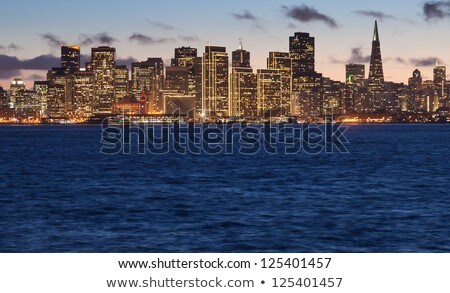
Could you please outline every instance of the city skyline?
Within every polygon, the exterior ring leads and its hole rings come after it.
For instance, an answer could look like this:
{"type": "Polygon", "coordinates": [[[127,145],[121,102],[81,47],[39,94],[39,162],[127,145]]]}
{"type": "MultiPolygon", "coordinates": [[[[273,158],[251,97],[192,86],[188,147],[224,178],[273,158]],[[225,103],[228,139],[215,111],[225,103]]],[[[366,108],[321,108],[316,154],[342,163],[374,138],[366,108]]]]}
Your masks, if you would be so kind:
{"type": "Polygon", "coordinates": [[[103,1],[90,5],[88,10],[80,1],[80,8],[72,8],[68,4],[48,1],[32,9],[28,6],[15,3],[1,4],[5,11],[20,11],[24,18],[19,22],[13,19],[14,13],[5,15],[0,21],[1,26],[10,28],[3,31],[0,41],[0,85],[8,89],[13,77],[21,77],[30,89],[34,80],[43,80],[48,69],[59,64],[52,63],[59,59],[59,45],[81,45],[81,55],[88,56],[91,47],[108,44],[117,49],[118,64],[129,64],[133,61],[145,60],[149,57],[160,57],[168,67],[174,48],[185,46],[203,48],[208,45],[223,46],[230,52],[238,48],[239,39],[243,39],[244,48],[252,53],[252,68],[265,68],[267,55],[271,51],[286,51],[289,45],[285,38],[295,31],[307,32],[316,38],[316,70],[335,80],[343,81],[345,77],[345,64],[351,62],[369,64],[371,50],[367,32],[373,30],[373,19],[378,19],[383,47],[383,60],[385,80],[406,83],[414,69],[418,68],[422,73],[424,79],[432,79],[432,68],[438,59],[441,64],[448,65],[448,58],[445,51],[450,42],[440,37],[445,33],[449,4],[398,1],[391,3],[385,1],[345,4],[305,1],[301,3],[293,1],[260,5],[260,1],[248,1],[239,4],[235,1],[226,2],[218,8],[217,4],[200,1],[185,3],[173,2],[128,5],[112,1],[107,7],[103,1]],[[181,13],[190,5],[199,6],[199,10],[189,9],[190,16],[181,13]],[[39,18],[39,30],[29,28],[39,18]],[[133,18],[119,18],[131,12],[135,13],[133,18]],[[134,9],[138,7],[149,8],[148,12],[144,9],[134,9]],[[41,70],[24,70],[24,68],[33,68],[41,70]],[[70,13],[61,13],[69,8],[70,13]]]}

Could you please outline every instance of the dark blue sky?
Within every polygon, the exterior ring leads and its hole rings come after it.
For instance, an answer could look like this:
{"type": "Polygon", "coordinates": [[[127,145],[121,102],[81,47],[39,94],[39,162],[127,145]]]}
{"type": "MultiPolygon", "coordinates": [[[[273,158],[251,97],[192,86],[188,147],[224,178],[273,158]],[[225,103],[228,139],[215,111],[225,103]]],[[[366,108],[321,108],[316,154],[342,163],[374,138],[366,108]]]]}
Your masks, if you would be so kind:
{"type": "Polygon", "coordinates": [[[16,57],[23,61],[44,54],[59,55],[59,44],[82,44],[82,54],[90,54],[90,47],[108,43],[117,48],[118,57],[124,59],[131,57],[141,61],[149,57],[162,57],[165,61],[172,57],[174,48],[182,45],[197,47],[201,54],[206,44],[227,46],[230,52],[238,46],[238,39],[243,38],[244,48],[252,52],[252,64],[254,68],[263,68],[269,51],[283,51],[288,49],[288,37],[296,31],[306,31],[316,37],[316,56],[317,70],[335,79],[344,80],[344,66],[347,61],[366,62],[370,53],[371,39],[374,19],[379,18],[380,32],[386,79],[405,82],[415,68],[419,68],[425,77],[431,77],[432,60],[439,58],[445,65],[450,59],[448,54],[450,43],[448,32],[450,5],[444,4],[424,7],[425,1],[412,0],[370,1],[340,0],[293,1],[289,0],[277,1],[236,0],[220,1],[183,1],[179,0],[153,1],[134,0],[130,1],[100,0],[57,1],[53,0],[41,1],[21,0],[1,3],[0,31],[0,85],[9,88],[9,82],[15,76],[24,78],[28,82],[27,87],[32,87],[31,80],[46,75],[44,70],[21,70],[28,66],[19,64],[6,72],[5,68],[9,66],[5,56],[16,57]]]}

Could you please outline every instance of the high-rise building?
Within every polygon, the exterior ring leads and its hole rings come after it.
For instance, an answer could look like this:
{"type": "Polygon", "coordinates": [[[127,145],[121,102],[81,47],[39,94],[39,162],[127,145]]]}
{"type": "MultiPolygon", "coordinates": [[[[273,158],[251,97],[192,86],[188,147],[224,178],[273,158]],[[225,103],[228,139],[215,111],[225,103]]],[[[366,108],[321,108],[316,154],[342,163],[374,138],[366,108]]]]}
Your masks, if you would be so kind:
{"type": "Polygon", "coordinates": [[[242,44],[243,43],[241,43],[238,50],[233,51],[232,54],[232,67],[239,68],[249,68],[251,67],[250,62],[250,52],[243,49],[242,44]]]}
{"type": "Polygon", "coordinates": [[[289,44],[289,52],[292,59],[292,64],[293,76],[294,80],[298,78],[303,75],[307,75],[314,74],[315,70],[315,41],[314,37],[311,37],[309,33],[301,32],[297,32],[292,36],[290,37],[289,44]]]}
{"type": "Polygon", "coordinates": [[[228,65],[228,54],[225,47],[210,46],[206,46],[205,51],[203,55],[202,76],[202,115],[209,117],[221,117],[229,115],[229,104],[228,97],[229,91],[228,76],[229,72],[228,65]]]}
{"type": "Polygon", "coordinates": [[[379,93],[383,89],[384,83],[384,77],[382,60],[381,51],[380,41],[377,22],[376,20],[375,23],[372,44],[372,49],[370,65],[368,85],[369,90],[373,93],[379,93]]]}
{"type": "Polygon", "coordinates": [[[358,87],[362,87],[364,86],[365,72],[365,65],[363,64],[359,64],[351,63],[346,65],[346,84],[349,85],[354,85],[358,87]]]}
{"type": "Polygon", "coordinates": [[[253,73],[252,68],[238,68],[234,67],[231,69],[230,80],[230,116],[243,117],[258,117],[257,106],[258,99],[257,94],[257,74],[253,73]]]}
{"type": "Polygon", "coordinates": [[[124,98],[130,94],[129,91],[129,72],[126,66],[127,65],[116,65],[115,70],[114,80],[115,94],[115,102],[119,102],[123,101],[124,98]]]}
{"type": "Polygon", "coordinates": [[[0,108],[9,108],[9,101],[7,91],[2,88],[4,87],[0,87],[0,108]]]}
{"type": "Polygon", "coordinates": [[[40,116],[44,118],[47,114],[47,105],[48,91],[49,85],[48,81],[35,81],[34,84],[34,89],[37,94],[39,98],[40,104],[40,116]]]}
{"type": "MultiPolygon", "coordinates": [[[[197,72],[195,64],[196,64],[195,60],[197,57],[197,49],[188,47],[181,47],[175,49],[175,58],[171,60],[171,66],[184,67],[188,69],[188,81],[187,79],[188,87],[188,95],[195,96],[197,95],[197,91],[196,78],[197,75],[201,75],[202,72],[197,72]]],[[[201,71],[201,67],[200,70],[201,71]]]]}
{"type": "Polygon", "coordinates": [[[435,97],[434,101],[435,105],[435,109],[439,108],[440,107],[444,107],[447,98],[446,93],[446,67],[444,66],[439,66],[437,63],[436,66],[433,71],[433,76],[434,76],[433,80],[435,89],[435,97]]]}
{"type": "Polygon", "coordinates": [[[164,64],[162,58],[149,58],[145,61],[132,63],[132,70],[133,96],[139,101],[145,104],[145,113],[163,113],[163,102],[159,93],[164,89],[164,64]]]}
{"type": "Polygon", "coordinates": [[[406,103],[406,110],[411,112],[418,110],[422,111],[426,111],[427,105],[426,100],[422,92],[423,86],[423,81],[420,70],[416,69],[413,73],[411,78],[409,78],[408,82],[409,92],[406,103]]]}
{"type": "Polygon", "coordinates": [[[282,116],[289,116],[296,114],[291,110],[296,106],[291,104],[293,103],[292,99],[292,59],[288,52],[269,52],[269,57],[267,60],[267,68],[269,69],[278,70],[282,77],[281,107],[278,113],[282,116]]]}
{"type": "Polygon", "coordinates": [[[20,104],[23,98],[24,93],[26,89],[25,84],[21,78],[13,78],[15,79],[11,82],[10,89],[10,102],[12,107],[16,109],[16,104],[19,103],[20,104]]]}
{"type": "Polygon", "coordinates": [[[89,71],[78,71],[74,73],[74,112],[76,116],[82,118],[86,118],[92,116],[95,112],[96,103],[95,102],[95,87],[94,89],[95,82],[94,78],[95,74],[89,71]]]}
{"type": "Polygon", "coordinates": [[[116,49],[108,46],[100,46],[91,50],[91,69],[94,74],[95,104],[94,102],[94,113],[99,114],[107,114],[112,113],[113,104],[115,101],[115,90],[114,86],[115,82],[115,67],[116,49]]]}
{"type": "MultiPolygon", "coordinates": [[[[65,91],[64,98],[65,111],[68,112],[72,111],[73,99],[73,75],[67,71],[59,67],[55,67],[57,68],[53,68],[47,72],[47,79],[49,86],[58,85],[63,86],[65,91]]],[[[57,99],[61,98],[58,95],[57,99]]],[[[58,93],[59,94],[59,90],[58,93]]]]}
{"type": "Polygon", "coordinates": [[[285,112],[286,110],[282,99],[283,81],[282,82],[283,77],[279,70],[271,69],[257,69],[257,92],[258,100],[257,104],[258,112],[258,116],[267,118],[271,117],[275,117],[286,116],[285,112]]]}
{"type": "Polygon", "coordinates": [[[72,73],[79,70],[80,68],[80,47],[78,46],[61,46],[61,68],[66,71],[72,73]]]}
{"type": "Polygon", "coordinates": [[[166,67],[165,89],[175,92],[179,94],[188,95],[189,91],[189,86],[188,82],[189,76],[189,70],[187,67],[175,66],[166,67]]]}

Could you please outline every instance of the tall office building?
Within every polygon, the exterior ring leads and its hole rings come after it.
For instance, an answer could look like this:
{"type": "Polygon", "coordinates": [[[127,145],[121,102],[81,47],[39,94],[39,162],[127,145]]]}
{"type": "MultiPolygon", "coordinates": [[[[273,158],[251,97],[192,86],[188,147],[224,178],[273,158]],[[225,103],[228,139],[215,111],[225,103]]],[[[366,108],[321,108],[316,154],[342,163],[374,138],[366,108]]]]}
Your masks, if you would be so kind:
{"type": "Polygon", "coordinates": [[[406,103],[406,109],[411,112],[417,110],[422,111],[426,111],[427,107],[427,103],[425,98],[422,92],[423,86],[423,81],[420,70],[416,69],[408,81],[409,92],[406,103]]]}
{"type": "Polygon", "coordinates": [[[289,44],[289,52],[292,59],[293,77],[295,79],[302,75],[314,74],[315,70],[315,39],[308,34],[310,33],[298,32],[290,37],[289,44]]]}
{"type": "Polygon", "coordinates": [[[196,76],[202,73],[197,72],[195,64],[195,60],[197,57],[197,49],[188,47],[181,47],[175,49],[175,58],[171,60],[171,66],[184,67],[188,69],[188,77],[187,81],[188,87],[188,95],[195,96],[197,95],[196,76]]]}
{"type": "Polygon", "coordinates": [[[279,70],[271,69],[257,69],[257,94],[258,100],[257,104],[258,112],[258,116],[267,118],[274,117],[287,116],[284,114],[285,110],[284,105],[282,97],[283,83],[282,81],[283,77],[279,70]]]}
{"type": "Polygon", "coordinates": [[[9,101],[7,91],[2,88],[4,87],[0,87],[0,108],[8,108],[9,106],[9,101]]]}
{"type": "Polygon", "coordinates": [[[368,85],[369,89],[372,93],[379,93],[383,89],[384,83],[384,77],[382,61],[380,42],[377,21],[375,21],[375,25],[374,30],[372,44],[372,49],[370,65],[368,85]]]}
{"type": "Polygon", "coordinates": [[[365,72],[365,65],[363,64],[359,64],[351,63],[346,65],[346,84],[349,85],[353,85],[358,87],[362,87],[364,86],[365,72]]]}
{"type": "Polygon", "coordinates": [[[257,106],[257,74],[253,73],[252,68],[242,68],[234,67],[231,69],[230,80],[230,116],[243,117],[258,117],[257,106]]]}
{"type": "Polygon", "coordinates": [[[94,89],[95,79],[94,81],[95,73],[88,71],[78,71],[74,73],[74,111],[75,115],[81,118],[87,118],[95,114],[95,87],[94,89]]]}
{"type": "Polygon", "coordinates": [[[229,58],[225,47],[210,46],[206,46],[203,56],[202,75],[202,114],[208,117],[221,117],[229,115],[229,103],[228,96],[229,92],[228,75],[229,74],[228,63],[229,58]]]}
{"type": "Polygon", "coordinates": [[[91,69],[94,74],[94,86],[95,92],[94,113],[99,114],[107,114],[112,113],[113,104],[115,101],[115,91],[114,87],[115,79],[114,77],[115,73],[115,67],[116,49],[108,46],[100,46],[91,50],[91,69]]]}
{"type": "Polygon", "coordinates": [[[233,51],[232,54],[232,67],[239,68],[249,68],[251,67],[250,62],[250,52],[243,49],[242,43],[241,43],[238,50],[233,51]]]}
{"type": "Polygon", "coordinates": [[[38,96],[40,104],[40,113],[41,117],[45,117],[47,114],[47,101],[49,84],[48,81],[35,81],[34,84],[34,89],[38,96]]]}
{"type": "Polygon", "coordinates": [[[435,109],[445,106],[445,102],[447,98],[446,93],[446,67],[444,66],[439,66],[437,63],[436,66],[433,71],[433,76],[434,76],[433,80],[435,89],[435,97],[434,101],[435,105],[435,109]]]}
{"type": "Polygon", "coordinates": [[[115,94],[115,101],[117,102],[121,102],[123,101],[125,97],[129,96],[129,72],[126,66],[127,65],[116,65],[115,70],[114,80],[115,94]]]}
{"type": "Polygon", "coordinates": [[[292,105],[293,101],[292,100],[292,59],[289,52],[269,52],[269,56],[267,60],[267,68],[269,69],[278,70],[282,77],[282,86],[280,111],[277,113],[282,116],[289,116],[295,114],[292,110],[296,105],[292,105]]]}
{"type": "Polygon", "coordinates": [[[164,89],[164,64],[162,58],[149,58],[145,61],[132,63],[132,81],[133,87],[132,89],[134,97],[140,102],[145,104],[145,108],[144,112],[149,114],[156,113],[162,113],[163,109],[163,102],[160,96],[160,92],[164,89]]]}
{"type": "Polygon", "coordinates": [[[78,46],[62,46],[61,49],[61,68],[66,71],[72,73],[79,70],[80,68],[80,47],[78,46]]]}
{"type": "Polygon", "coordinates": [[[175,92],[179,94],[188,95],[189,89],[188,78],[189,80],[189,69],[186,67],[174,66],[166,67],[165,89],[175,92]]]}

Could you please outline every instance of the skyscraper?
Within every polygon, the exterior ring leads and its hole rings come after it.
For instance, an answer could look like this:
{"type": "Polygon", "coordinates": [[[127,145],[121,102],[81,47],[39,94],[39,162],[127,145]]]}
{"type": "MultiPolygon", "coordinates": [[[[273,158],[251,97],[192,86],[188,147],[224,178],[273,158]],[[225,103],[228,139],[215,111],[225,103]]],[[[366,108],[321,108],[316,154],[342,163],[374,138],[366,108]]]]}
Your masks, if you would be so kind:
{"type": "Polygon", "coordinates": [[[163,103],[160,97],[160,91],[164,89],[164,64],[162,58],[149,58],[145,61],[132,63],[132,72],[133,94],[138,101],[145,103],[146,108],[144,113],[162,113],[163,103]]]}
{"type": "Polygon", "coordinates": [[[129,74],[126,65],[116,65],[115,70],[114,82],[115,92],[115,101],[118,102],[122,102],[125,97],[129,96],[129,74]]]}
{"type": "Polygon", "coordinates": [[[196,76],[202,73],[197,72],[195,64],[195,60],[197,57],[197,49],[188,47],[181,47],[175,49],[175,58],[171,60],[171,66],[175,66],[184,67],[188,69],[188,81],[187,79],[188,87],[188,94],[192,96],[197,96],[196,76]]]}
{"type": "Polygon", "coordinates": [[[370,65],[368,86],[370,91],[373,93],[379,93],[382,89],[384,85],[384,77],[382,61],[380,42],[377,22],[376,20],[374,30],[372,44],[372,49],[370,65]]]}
{"type": "Polygon", "coordinates": [[[95,95],[94,80],[94,73],[89,71],[78,71],[74,73],[74,111],[77,116],[86,118],[94,114],[95,101],[94,100],[95,95]]]}
{"type": "Polygon", "coordinates": [[[257,75],[253,72],[252,68],[245,68],[233,67],[230,76],[230,116],[249,117],[257,117],[257,75]]]}
{"type": "Polygon", "coordinates": [[[283,85],[282,79],[283,77],[279,70],[273,69],[257,69],[257,76],[258,112],[258,116],[267,118],[272,117],[279,117],[284,115],[284,105],[282,97],[282,93],[283,85]]]}
{"type": "Polygon", "coordinates": [[[434,98],[435,109],[436,109],[445,105],[446,95],[446,68],[447,67],[436,64],[436,66],[433,71],[433,74],[434,78],[433,78],[435,90],[435,100],[434,98]]]}
{"type": "Polygon", "coordinates": [[[351,63],[346,65],[346,84],[349,85],[354,85],[358,87],[362,87],[364,86],[365,72],[365,65],[363,64],[359,64],[351,63]]]}
{"type": "Polygon", "coordinates": [[[292,59],[288,52],[269,52],[269,57],[267,60],[267,68],[269,69],[278,70],[281,75],[282,89],[281,96],[280,107],[279,111],[272,113],[282,116],[288,116],[294,114],[291,109],[296,106],[291,104],[292,100],[292,59]]]}
{"type": "Polygon", "coordinates": [[[232,54],[232,67],[239,68],[250,68],[250,52],[243,49],[242,44],[243,43],[241,43],[238,50],[233,51],[232,54]]]}
{"type": "Polygon", "coordinates": [[[229,58],[225,47],[210,46],[206,46],[203,56],[202,73],[202,114],[208,117],[221,117],[229,115],[229,104],[228,97],[229,91],[228,76],[229,72],[228,63],[229,58]]]}
{"type": "Polygon", "coordinates": [[[80,47],[78,46],[61,46],[61,68],[66,71],[70,73],[74,73],[74,72],[79,70],[80,68],[80,47]]]}
{"type": "Polygon", "coordinates": [[[302,75],[309,74],[314,74],[315,70],[315,39],[308,34],[310,33],[298,32],[290,37],[289,44],[289,48],[290,56],[292,59],[293,77],[295,79],[302,75]]]}
{"type": "Polygon", "coordinates": [[[91,67],[94,74],[95,103],[94,108],[94,112],[100,114],[107,114],[112,112],[112,107],[115,100],[114,78],[115,70],[116,49],[108,46],[101,46],[97,48],[92,48],[91,57],[91,67]]]}

